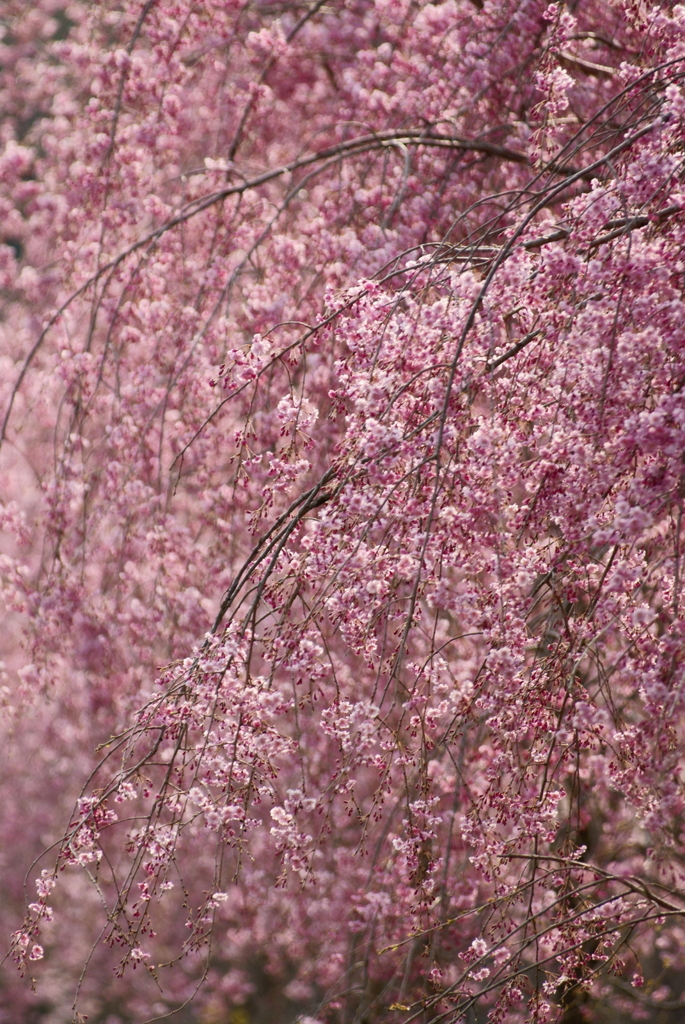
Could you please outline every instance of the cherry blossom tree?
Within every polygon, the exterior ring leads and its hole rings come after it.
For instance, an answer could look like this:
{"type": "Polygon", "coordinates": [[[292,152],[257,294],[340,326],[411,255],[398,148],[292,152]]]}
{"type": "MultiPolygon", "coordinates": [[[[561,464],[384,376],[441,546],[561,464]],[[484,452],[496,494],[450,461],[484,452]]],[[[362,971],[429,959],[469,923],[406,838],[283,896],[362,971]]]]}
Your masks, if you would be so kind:
{"type": "Polygon", "coordinates": [[[685,927],[683,505],[685,498],[685,192],[685,6],[629,0],[549,3],[538,0],[130,0],[6,0],[2,8],[0,162],[3,413],[0,459],[4,623],[2,804],[3,920],[10,950],[3,974],[0,1020],[183,1021],[329,1021],[333,1024],[663,1021],[684,1008],[685,927]]]}

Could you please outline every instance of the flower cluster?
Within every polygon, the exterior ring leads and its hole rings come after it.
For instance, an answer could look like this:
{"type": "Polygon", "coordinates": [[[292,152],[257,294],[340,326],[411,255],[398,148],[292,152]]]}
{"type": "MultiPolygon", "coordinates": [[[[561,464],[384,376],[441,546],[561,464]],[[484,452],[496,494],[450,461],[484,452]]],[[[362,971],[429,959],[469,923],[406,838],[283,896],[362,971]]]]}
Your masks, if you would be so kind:
{"type": "Polygon", "coordinates": [[[684,957],[685,452],[685,9],[610,0],[567,5],[539,0],[344,0],[339,4],[213,0],[7,2],[0,45],[0,395],[0,580],[7,640],[0,669],[3,746],[0,816],[8,891],[0,910],[16,962],[38,982],[36,997],[14,975],[2,984],[13,1019],[64,1020],[73,1012],[117,1024],[166,1014],[196,998],[201,1021],[273,1018],[306,1022],[484,1020],[497,1024],[648,1019],[682,1002],[684,957]],[[33,861],[38,897],[23,904],[21,879],[33,861]]]}

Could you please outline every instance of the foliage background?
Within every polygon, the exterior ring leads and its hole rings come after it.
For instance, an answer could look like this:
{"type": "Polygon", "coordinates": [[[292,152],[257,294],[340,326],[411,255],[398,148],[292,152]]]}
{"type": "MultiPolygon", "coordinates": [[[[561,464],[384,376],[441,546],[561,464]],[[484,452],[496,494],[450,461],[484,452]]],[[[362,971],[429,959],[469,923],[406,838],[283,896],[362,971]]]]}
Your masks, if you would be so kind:
{"type": "Polygon", "coordinates": [[[0,990],[0,1020],[130,1022],[175,1012],[176,1021],[548,1021],[670,1020],[682,1011],[683,701],[681,577],[683,478],[683,7],[670,4],[372,0],[278,4],[227,0],[76,3],[4,1],[1,10],[0,337],[3,636],[1,921],[12,947],[0,990]]]}

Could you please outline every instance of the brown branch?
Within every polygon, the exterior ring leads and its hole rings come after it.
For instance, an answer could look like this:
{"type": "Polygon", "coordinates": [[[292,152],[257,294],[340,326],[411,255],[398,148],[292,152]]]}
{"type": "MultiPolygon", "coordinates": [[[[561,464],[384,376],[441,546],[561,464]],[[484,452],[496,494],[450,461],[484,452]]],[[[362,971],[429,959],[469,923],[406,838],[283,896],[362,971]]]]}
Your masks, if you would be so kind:
{"type": "Polygon", "coordinates": [[[532,341],[542,333],[542,329],[538,329],[522,337],[517,343],[504,353],[491,362],[487,363],[485,367],[485,372],[490,373],[496,369],[505,362],[517,354],[532,341]]]}
{"type": "Polygon", "coordinates": [[[562,65],[566,64],[570,64],[588,73],[601,77],[612,77],[615,73],[616,69],[609,66],[596,64],[574,55],[566,51],[561,51],[558,56],[562,65]]]}
{"type": "Polygon", "coordinates": [[[647,225],[654,220],[661,221],[683,210],[680,205],[672,205],[650,216],[642,215],[607,222],[607,226],[615,229],[591,242],[589,247],[594,248],[611,241],[633,230],[647,225]]]}
{"type": "Polygon", "coordinates": [[[523,247],[530,250],[544,246],[553,242],[562,240],[568,237],[571,233],[569,228],[563,227],[559,227],[549,234],[544,236],[540,236],[522,243],[523,247]]]}
{"type": "MultiPolygon", "coordinates": [[[[588,248],[595,248],[635,229],[646,226],[651,222],[664,220],[684,210],[681,205],[672,205],[649,215],[642,214],[613,219],[606,222],[606,227],[612,229],[607,233],[598,237],[590,242],[588,248]]],[[[572,229],[564,226],[559,226],[553,231],[546,235],[537,237],[522,243],[523,247],[529,250],[539,248],[543,246],[569,237],[572,229]]]]}

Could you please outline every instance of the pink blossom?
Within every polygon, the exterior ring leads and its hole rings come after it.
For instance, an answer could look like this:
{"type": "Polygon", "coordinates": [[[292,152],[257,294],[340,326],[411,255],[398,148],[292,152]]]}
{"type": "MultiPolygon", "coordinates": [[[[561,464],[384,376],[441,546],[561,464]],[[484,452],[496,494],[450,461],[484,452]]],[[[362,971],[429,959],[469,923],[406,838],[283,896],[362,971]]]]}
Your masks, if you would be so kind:
{"type": "Polygon", "coordinates": [[[15,968],[2,976],[3,1008],[11,1020],[146,1019],[182,1012],[205,1021],[251,1016],[286,1021],[486,1020],[495,1024],[646,1019],[683,1001],[685,667],[683,594],[685,529],[684,9],[617,0],[549,4],[546,0],[362,0],[341,4],[174,0],[7,2],[0,45],[0,591],[2,598],[0,823],[5,857],[0,915],[15,968]]]}

